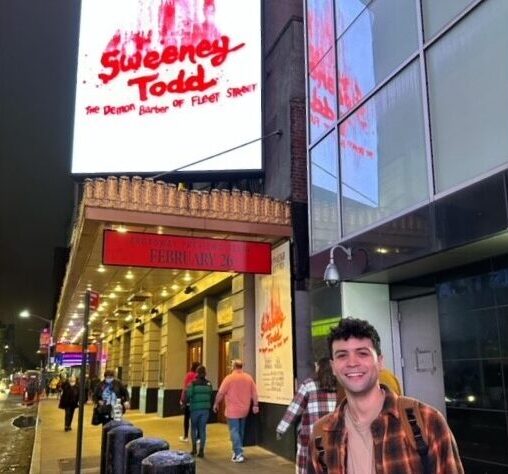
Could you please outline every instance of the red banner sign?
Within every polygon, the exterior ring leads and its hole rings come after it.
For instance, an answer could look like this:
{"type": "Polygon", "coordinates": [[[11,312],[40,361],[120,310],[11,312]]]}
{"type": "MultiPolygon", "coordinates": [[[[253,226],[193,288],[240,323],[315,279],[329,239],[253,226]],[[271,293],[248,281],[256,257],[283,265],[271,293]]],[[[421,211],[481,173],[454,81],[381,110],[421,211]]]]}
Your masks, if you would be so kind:
{"type": "Polygon", "coordinates": [[[41,331],[39,340],[40,338],[39,344],[40,350],[47,350],[47,349],[50,344],[51,340],[51,336],[49,328],[45,328],[41,331]]]}
{"type": "Polygon", "coordinates": [[[215,271],[266,274],[271,274],[271,244],[245,241],[225,240],[130,232],[122,233],[110,230],[104,230],[102,261],[104,265],[130,266],[145,267],[215,271]]]}
{"type": "Polygon", "coordinates": [[[89,302],[89,307],[91,310],[95,310],[98,308],[99,304],[99,293],[94,291],[90,291],[89,302]]]}

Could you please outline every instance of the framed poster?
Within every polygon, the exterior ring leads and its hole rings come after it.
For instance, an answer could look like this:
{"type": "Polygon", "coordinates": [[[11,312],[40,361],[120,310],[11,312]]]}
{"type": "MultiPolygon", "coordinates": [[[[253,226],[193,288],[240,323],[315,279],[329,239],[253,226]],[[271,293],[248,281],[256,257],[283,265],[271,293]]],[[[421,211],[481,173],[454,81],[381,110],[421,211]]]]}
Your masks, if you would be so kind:
{"type": "Polygon", "coordinates": [[[289,404],[293,398],[294,389],[292,322],[291,285],[290,258],[290,243],[287,242],[272,250],[272,275],[256,275],[255,281],[256,305],[255,309],[256,347],[256,382],[260,401],[278,404],[289,404]]]}

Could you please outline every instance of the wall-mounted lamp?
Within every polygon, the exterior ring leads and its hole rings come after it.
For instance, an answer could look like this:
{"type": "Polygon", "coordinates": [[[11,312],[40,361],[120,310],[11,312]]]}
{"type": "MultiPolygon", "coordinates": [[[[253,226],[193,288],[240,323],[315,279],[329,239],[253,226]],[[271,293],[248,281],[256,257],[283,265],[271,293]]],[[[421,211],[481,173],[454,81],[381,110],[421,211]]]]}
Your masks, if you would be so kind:
{"type": "Polygon", "coordinates": [[[330,261],[325,270],[323,278],[324,281],[328,287],[335,287],[339,285],[340,279],[340,275],[334,260],[334,252],[338,247],[346,254],[348,261],[352,261],[352,252],[351,248],[347,248],[341,245],[336,245],[331,248],[330,253],[330,261]]]}

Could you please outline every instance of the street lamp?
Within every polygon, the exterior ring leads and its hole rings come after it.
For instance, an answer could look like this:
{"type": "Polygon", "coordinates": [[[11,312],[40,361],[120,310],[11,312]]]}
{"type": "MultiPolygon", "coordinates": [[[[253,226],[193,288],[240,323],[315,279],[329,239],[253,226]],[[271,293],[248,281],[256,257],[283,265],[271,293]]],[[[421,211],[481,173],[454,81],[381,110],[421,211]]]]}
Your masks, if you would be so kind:
{"type": "Polygon", "coordinates": [[[44,317],[31,313],[26,309],[19,313],[20,318],[28,318],[33,317],[49,323],[49,328],[50,338],[48,346],[47,357],[47,368],[49,371],[50,363],[50,359],[51,349],[53,338],[53,321],[44,317]]]}

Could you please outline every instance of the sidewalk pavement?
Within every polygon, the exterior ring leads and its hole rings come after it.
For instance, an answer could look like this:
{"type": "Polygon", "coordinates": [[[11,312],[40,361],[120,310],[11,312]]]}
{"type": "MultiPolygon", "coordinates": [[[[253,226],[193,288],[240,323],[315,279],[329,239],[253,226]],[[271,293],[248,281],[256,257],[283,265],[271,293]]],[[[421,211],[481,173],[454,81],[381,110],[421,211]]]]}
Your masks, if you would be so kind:
{"type": "MultiPolygon", "coordinates": [[[[72,431],[64,432],[64,411],[58,409],[56,399],[45,399],[40,402],[39,414],[32,466],[30,474],[74,474],[75,470],[74,460],[76,451],[76,437],[78,410],[75,412],[72,431]]],[[[207,441],[205,449],[205,458],[196,460],[196,472],[200,474],[224,474],[244,472],[251,473],[292,474],[295,470],[294,463],[256,446],[245,448],[246,463],[241,464],[231,463],[231,447],[227,425],[215,423],[207,426],[207,441]]],[[[179,442],[179,437],[182,433],[183,416],[162,418],[154,414],[143,414],[137,410],[127,411],[125,418],[143,431],[144,436],[164,438],[173,450],[190,451],[190,443],[179,442]]],[[[99,470],[102,426],[91,426],[92,407],[89,402],[85,407],[83,428],[82,473],[97,474],[99,470]]]]}

